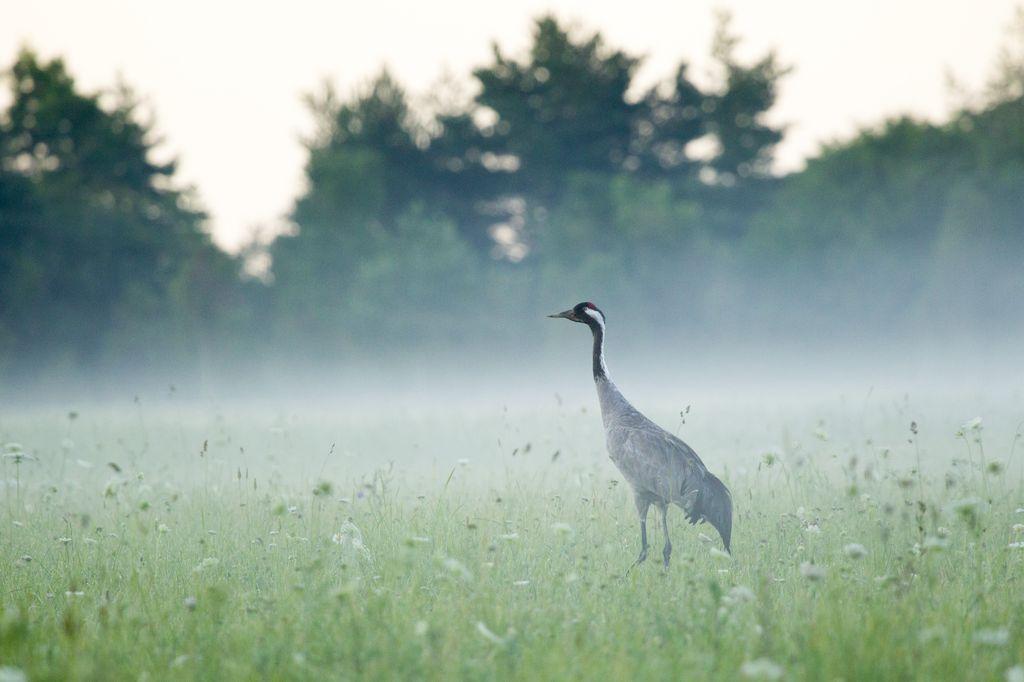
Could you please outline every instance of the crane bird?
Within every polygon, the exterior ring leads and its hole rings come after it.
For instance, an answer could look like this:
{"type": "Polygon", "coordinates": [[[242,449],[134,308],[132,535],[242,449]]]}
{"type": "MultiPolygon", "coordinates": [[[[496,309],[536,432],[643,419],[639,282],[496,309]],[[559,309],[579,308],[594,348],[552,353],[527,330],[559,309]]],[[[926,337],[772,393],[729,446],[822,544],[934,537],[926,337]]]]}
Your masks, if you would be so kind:
{"type": "Polygon", "coordinates": [[[643,562],[647,557],[648,547],[646,523],[649,508],[653,504],[661,513],[665,543],[663,551],[664,567],[669,566],[672,549],[668,531],[667,516],[669,505],[675,504],[682,508],[691,524],[707,521],[716,528],[727,551],[731,551],[732,506],[731,495],[726,486],[709,471],[693,449],[681,440],[658,426],[630,404],[609,377],[604,357],[605,316],[592,302],[581,302],[569,310],[548,316],[586,324],[593,333],[593,375],[600,404],[608,451],[612,460],[632,488],[640,523],[641,551],[633,566],[643,562]]]}

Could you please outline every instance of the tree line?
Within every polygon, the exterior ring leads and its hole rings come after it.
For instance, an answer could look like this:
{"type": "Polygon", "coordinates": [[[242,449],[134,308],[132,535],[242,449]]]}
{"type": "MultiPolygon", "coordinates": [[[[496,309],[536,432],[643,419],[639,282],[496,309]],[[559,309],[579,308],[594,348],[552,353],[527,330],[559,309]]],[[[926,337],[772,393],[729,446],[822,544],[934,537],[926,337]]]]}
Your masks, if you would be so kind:
{"type": "Polygon", "coordinates": [[[524,55],[508,55],[495,44],[489,61],[471,72],[472,97],[449,94],[418,105],[386,70],[349,97],[328,88],[307,98],[317,131],[307,142],[306,187],[288,215],[292,230],[265,247],[271,269],[261,279],[245,275],[245,254],[232,257],[213,245],[198,196],[176,182],[174,164],[153,162],[154,131],[127,88],[101,94],[82,93],[61,59],[46,61],[25,49],[7,73],[11,102],[0,117],[0,377],[21,378],[123,367],[243,365],[255,357],[294,356],[362,359],[419,348],[460,350],[483,343],[531,344],[545,333],[535,320],[548,308],[594,297],[640,330],[679,329],[710,340],[733,334],[936,328],[1019,330],[1024,277],[1024,61],[1010,44],[988,90],[938,124],[902,117],[862,131],[851,139],[827,145],[800,171],[781,177],[772,173],[773,152],[786,131],[769,117],[788,69],[772,52],[747,62],[737,57],[738,40],[723,19],[712,42],[713,77],[699,83],[684,61],[667,81],[641,91],[634,82],[641,59],[546,16],[534,21],[532,43],[524,55]]]}

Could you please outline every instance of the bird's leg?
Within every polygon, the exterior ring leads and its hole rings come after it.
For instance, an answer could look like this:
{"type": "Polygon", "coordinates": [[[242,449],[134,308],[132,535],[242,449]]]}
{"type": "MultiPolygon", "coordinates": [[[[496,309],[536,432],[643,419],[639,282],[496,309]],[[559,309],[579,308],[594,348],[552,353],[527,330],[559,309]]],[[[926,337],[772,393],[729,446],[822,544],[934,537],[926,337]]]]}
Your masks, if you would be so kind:
{"type": "Polygon", "coordinates": [[[641,531],[641,543],[642,545],[640,553],[636,561],[637,564],[642,563],[647,557],[648,545],[646,527],[646,517],[640,521],[641,531]]]}
{"type": "Polygon", "coordinates": [[[672,547],[670,539],[667,521],[668,505],[661,505],[660,508],[662,519],[662,527],[665,543],[663,551],[663,557],[665,570],[669,567],[670,559],[672,551],[672,547]]]}
{"type": "Polygon", "coordinates": [[[641,550],[639,556],[630,567],[630,569],[638,565],[646,560],[648,548],[646,521],[650,503],[647,499],[637,496],[636,501],[638,515],[640,520],[641,540],[641,550]]]}

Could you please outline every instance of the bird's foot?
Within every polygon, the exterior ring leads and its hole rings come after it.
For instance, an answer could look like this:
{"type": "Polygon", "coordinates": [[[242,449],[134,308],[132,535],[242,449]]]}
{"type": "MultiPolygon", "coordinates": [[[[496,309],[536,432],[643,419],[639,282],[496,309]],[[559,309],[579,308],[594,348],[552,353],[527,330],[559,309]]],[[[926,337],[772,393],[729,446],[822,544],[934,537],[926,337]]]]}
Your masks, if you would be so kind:
{"type": "Polygon", "coordinates": [[[626,575],[634,568],[645,561],[647,557],[647,547],[644,547],[635,561],[631,565],[627,570],[626,575]]]}

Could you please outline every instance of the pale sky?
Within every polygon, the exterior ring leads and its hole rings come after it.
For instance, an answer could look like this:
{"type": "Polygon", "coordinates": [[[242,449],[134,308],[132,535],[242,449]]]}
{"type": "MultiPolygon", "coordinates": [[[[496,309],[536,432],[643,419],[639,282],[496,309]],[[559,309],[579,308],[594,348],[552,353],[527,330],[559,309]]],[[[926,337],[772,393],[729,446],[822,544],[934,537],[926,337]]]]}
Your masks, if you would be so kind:
{"type": "Polygon", "coordinates": [[[785,81],[774,118],[791,126],[778,154],[780,169],[793,169],[823,141],[849,136],[856,128],[904,111],[937,119],[958,102],[948,86],[947,73],[969,89],[981,89],[992,69],[1018,0],[719,0],[599,2],[592,0],[432,0],[428,2],[291,0],[284,2],[185,0],[158,3],[141,0],[25,0],[8,3],[0,15],[0,58],[6,68],[24,43],[47,57],[63,55],[81,87],[91,91],[112,86],[119,75],[147,101],[165,141],[161,151],[179,158],[181,181],[196,186],[219,244],[235,247],[258,225],[278,226],[301,187],[305,153],[299,140],[312,126],[300,97],[329,79],[346,94],[387,65],[414,97],[427,97],[445,73],[464,79],[473,66],[488,62],[492,40],[515,55],[528,45],[531,18],[549,10],[587,30],[602,30],[610,45],[648,56],[639,80],[646,84],[668,77],[680,59],[689,61],[697,77],[706,72],[716,10],[732,11],[735,30],[745,39],[741,55],[753,56],[773,47],[795,70],[785,81]]]}

